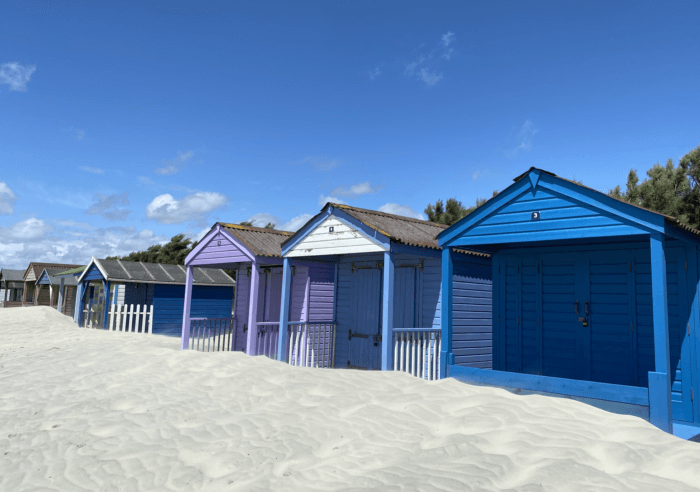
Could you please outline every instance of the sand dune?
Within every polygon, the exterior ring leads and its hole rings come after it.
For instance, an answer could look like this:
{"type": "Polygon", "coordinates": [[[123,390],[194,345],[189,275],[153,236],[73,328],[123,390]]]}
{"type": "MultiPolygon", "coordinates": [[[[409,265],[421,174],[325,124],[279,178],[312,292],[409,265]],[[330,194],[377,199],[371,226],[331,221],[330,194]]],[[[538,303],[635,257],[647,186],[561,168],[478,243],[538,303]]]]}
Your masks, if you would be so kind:
{"type": "Polygon", "coordinates": [[[4,491],[41,490],[214,490],[247,491],[286,490],[478,491],[485,490],[553,491],[583,490],[696,491],[700,483],[700,446],[663,433],[641,419],[611,414],[571,400],[517,395],[501,390],[467,385],[451,380],[424,382],[403,374],[295,368],[263,358],[234,353],[179,352],[179,339],[83,329],[48,307],[0,309],[0,489],[4,491]]]}

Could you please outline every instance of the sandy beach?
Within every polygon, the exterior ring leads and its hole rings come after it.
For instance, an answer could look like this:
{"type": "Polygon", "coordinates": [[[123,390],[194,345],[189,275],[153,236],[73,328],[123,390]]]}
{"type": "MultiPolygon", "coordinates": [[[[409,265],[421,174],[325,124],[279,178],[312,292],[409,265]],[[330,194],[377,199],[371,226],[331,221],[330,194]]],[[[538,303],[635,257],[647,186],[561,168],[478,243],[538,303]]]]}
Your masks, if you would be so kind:
{"type": "Polygon", "coordinates": [[[219,490],[242,491],[288,490],[477,491],[485,490],[550,491],[696,491],[700,482],[700,445],[665,434],[641,419],[613,414],[567,399],[515,395],[503,390],[472,386],[452,380],[425,382],[404,374],[300,368],[245,354],[180,352],[179,339],[77,328],[72,320],[47,307],[0,309],[0,491],[79,490],[219,490]]]}

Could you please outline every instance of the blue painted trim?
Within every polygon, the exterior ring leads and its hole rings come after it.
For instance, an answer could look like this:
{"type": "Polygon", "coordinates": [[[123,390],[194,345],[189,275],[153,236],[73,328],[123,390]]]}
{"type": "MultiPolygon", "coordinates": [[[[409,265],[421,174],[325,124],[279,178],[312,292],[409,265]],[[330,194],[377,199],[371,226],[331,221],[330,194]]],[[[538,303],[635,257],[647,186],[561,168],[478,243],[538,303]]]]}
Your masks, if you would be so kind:
{"type": "MultiPolygon", "coordinates": [[[[698,342],[700,331],[700,276],[698,273],[698,253],[699,251],[697,247],[688,247],[688,286],[689,292],[692,296],[691,304],[690,323],[690,346],[691,360],[692,382],[694,394],[698,395],[700,390],[700,383],[698,376],[700,373],[700,361],[698,355],[698,342]]],[[[694,398],[693,403],[693,421],[700,423],[700,398],[694,398]]]]}
{"type": "Polygon", "coordinates": [[[668,373],[650,372],[648,374],[649,390],[650,423],[662,430],[669,433],[673,433],[673,427],[671,401],[671,379],[668,373]]]}
{"type": "Polygon", "coordinates": [[[111,282],[103,280],[102,282],[105,295],[104,307],[103,322],[103,329],[109,329],[108,325],[109,315],[111,282]]]}
{"type": "Polygon", "coordinates": [[[391,245],[391,251],[397,254],[407,254],[417,256],[421,256],[431,258],[441,258],[442,254],[442,250],[408,245],[392,242],[391,245]]]}
{"type": "Polygon", "coordinates": [[[649,392],[647,388],[577,380],[536,375],[516,373],[450,365],[447,376],[464,382],[516,388],[573,396],[640,405],[649,405],[649,392]]]}
{"type": "Polygon", "coordinates": [[[492,257],[492,369],[500,369],[500,352],[499,348],[500,332],[500,302],[501,296],[493,288],[498,289],[500,284],[501,284],[499,276],[500,255],[496,254],[492,257]]]}
{"type": "Polygon", "coordinates": [[[383,280],[382,305],[382,335],[381,358],[381,368],[383,371],[390,370],[393,366],[392,348],[393,342],[392,332],[393,326],[394,296],[395,266],[394,268],[394,254],[391,250],[384,253],[383,280]]]}
{"type": "Polygon", "coordinates": [[[44,269],[35,283],[37,285],[51,285],[50,278],[47,273],[46,269],[44,269]]]}
{"type": "Polygon", "coordinates": [[[282,247],[282,256],[284,256],[309,234],[313,230],[331,215],[332,215],[349,226],[362,232],[367,238],[388,249],[391,247],[391,241],[389,237],[379,232],[353,217],[341,209],[333,206],[333,204],[328,204],[322,212],[308,222],[293,236],[282,247]]]}
{"type": "Polygon", "coordinates": [[[509,234],[505,234],[482,236],[459,237],[443,245],[443,247],[463,247],[468,248],[474,245],[522,243],[533,242],[594,238],[611,237],[635,236],[640,235],[640,230],[627,225],[619,225],[605,227],[605,234],[601,234],[601,230],[595,227],[557,230],[529,232],[521,232],[509,234]]]}
{"type": "Polygon", "coordinates": [[[450,248],[444,248],[442,252],[441,299],[441,336],[440,373],[444,379],[446,372],[447,365],[453,361],[454,357],[452,350],[453,318],[453,281],[454,267],[453,263],[452,252],[450,248]]]}
{"type": "Polygon", "coordinates": [[[665,221],[664,228],[664,233],[668,236],[683,242],[692,244],[692,245],[696,246],[700,244],[700,237],[699,237],[684,230],[665,221]]]}
{"type": "Polygon", "coordinates": [[[281,296],[280,317],[278,341],[277,355],[277,359],[284,362],[287,358],[287,344],[289,320],[291,285],[291,263],[289,258],[284,258],[282,277],[282,289],[281,296]]]}
{"type": "Polygon", "coordinates": [[[700,434],[700,427],[696,424],[689,424],[686,422],[673,421],[673,435],[682,439],[688,440],[700,434]]]}

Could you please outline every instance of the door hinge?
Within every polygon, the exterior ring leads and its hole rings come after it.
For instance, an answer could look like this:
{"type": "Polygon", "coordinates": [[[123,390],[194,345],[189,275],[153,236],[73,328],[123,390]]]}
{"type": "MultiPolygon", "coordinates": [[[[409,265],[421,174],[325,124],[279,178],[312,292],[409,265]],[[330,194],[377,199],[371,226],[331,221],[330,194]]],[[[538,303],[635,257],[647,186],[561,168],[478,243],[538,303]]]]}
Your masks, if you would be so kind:
{"type": "Polygon", "coordinates": [[[688,271],[688,263],[686,259],[685,262],[685,271],[688,271]]]}
{"type": "Polygon", "coordinates": [[[501,320],[500,315],[498,318],[498,324],[500,324],[501,320]]]}

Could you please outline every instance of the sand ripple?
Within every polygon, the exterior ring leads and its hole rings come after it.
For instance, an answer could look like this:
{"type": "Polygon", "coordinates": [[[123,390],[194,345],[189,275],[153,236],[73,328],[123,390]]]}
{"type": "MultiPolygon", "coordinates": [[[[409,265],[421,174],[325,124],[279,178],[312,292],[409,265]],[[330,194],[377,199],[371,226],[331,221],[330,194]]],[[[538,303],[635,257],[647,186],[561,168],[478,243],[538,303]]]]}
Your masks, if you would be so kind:
{"type": "Polygon", "coordinates": [[[700,446],[667,435],[638,418],[610,414],[575,401],[534,396],[518,396],[502,390],[472,386],[450,380],[428,383],[403,374],[295,368],[266,359],[237,353],[208,354],[179,351],[178,339],[81,329],[51,308],[40,307],[0,310],[0,489],[9,491],[74,490],[198,490],[262,491],[273,490],[336,491],[370,490],[393,491],[571,491],[697,491],[700,480],[700,446]]]}

